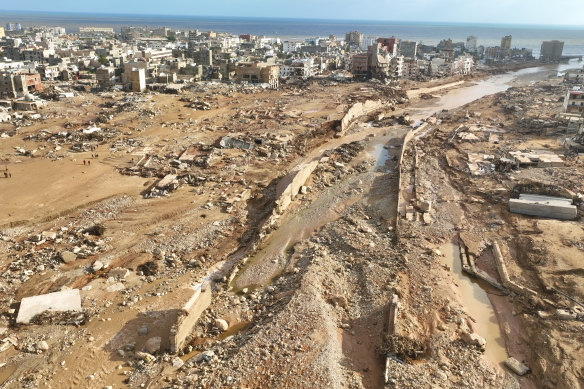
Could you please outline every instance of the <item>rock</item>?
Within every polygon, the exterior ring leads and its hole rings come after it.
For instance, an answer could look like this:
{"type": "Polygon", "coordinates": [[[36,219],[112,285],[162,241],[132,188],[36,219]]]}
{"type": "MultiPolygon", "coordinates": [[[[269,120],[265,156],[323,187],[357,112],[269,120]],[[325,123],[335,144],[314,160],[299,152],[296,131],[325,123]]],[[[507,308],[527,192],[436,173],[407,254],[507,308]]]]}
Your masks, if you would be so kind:
{"type": "Polygon", "coordinates": [[[526,374],[530,371],[529,367],[528,367],[514,358],[510,356],[504,363],[508,368],[516,374],[520,376],[522,376],[526,374]]]}
{"type": "Polygon", "coordinates": [[[109,276],[119,279],[124,279],[130,274],[130,270],[122,268],[116,268],[109,271],[109,276]]]}
{"type": "Polygon", "coordinates": [[[139,335],[144,335],[148,334],[149,330],[149,329],[146,325],[142,325],[137,331],[139,335]]]}
{"type": "Polygon", "coordinates": [[[98,260],[93,263],[92,268],[93,271],[96,272],[104,268],[104,264],[100,261],[98,260]]]}
{"type": "Polygon", "coordinates": [[[226,331],[229,327],[229,325],[227,321],[223,319],[216,319],[215,322],[215,326],[222,331],[226,331]]]}
{"type": "Polygon", "coordinates": [[[180,369],[184,364],[183,360],[182,359],[178,357],[174,357],[171,362],[172,362],[172,364],[173,368],[180,369]]]}
{"type": "Polygon", "coordinates": [[[156,358],[152,355],[148,353],[144,352],[136,352],[135,354],[137,358],[138,358],[148,363],[154,361],[156,358]]]}
{"type": "Polygon", "coordinates": [[[160,350],[162,338],[157,336],[158,337],[153,337],[147,340],[143,347],[145,351],[151,354],[155,354],[156,353],[160,350]]]}
{"type": "Polygon", "coordinates": [[[107,292],[114,292],[124,290],[125,288],[124,284],[120,282],[118,282],[108,286],[106,289],[107,292]]]}
{"type": "Polygon", "coordinates": [[[70,263],[74,262],[77,258],[77,255],[72,252],[68,251],[62,251],[60,254],[60,256],[64,263],[70,263]]]}
{"type": "Polygon", "coordinates": [[[474,333],[465,332],[462,337],[465,342],[470,345],[476,346],[483,350],[485,349],[486,344],[486,340],[478,334],[474,333]]]}
{"type": "Polygon", "coordinates": [[[206,361],[210,361],[214,358],[215,354],[212,350],[209,350],[202,352],[193,357],[193,359],[195,362],[206,361]]]}
{"type": "Polygon", "coordinates": [[[47,351],[49,350],[49,346],[47,342],[46,341],[42,341],[38,343],[36,347],[38,350],[47,351]]]}
{"type": "Polygon", "coordinates": [[[418,207],[421,212],[430,212],[432,208],[432,204],[430,201],[421,199],[420,200],[418,203],[418,207]]]}

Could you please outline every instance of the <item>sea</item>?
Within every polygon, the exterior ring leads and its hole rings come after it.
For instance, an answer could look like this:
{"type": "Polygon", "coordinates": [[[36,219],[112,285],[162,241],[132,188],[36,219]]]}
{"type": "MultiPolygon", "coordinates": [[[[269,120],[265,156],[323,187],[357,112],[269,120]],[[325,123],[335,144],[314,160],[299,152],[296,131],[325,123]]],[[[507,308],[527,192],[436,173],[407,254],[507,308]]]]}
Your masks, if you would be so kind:
{"type": "Polygon", "coordinates": [[[68,32],[76,33],[81,26],[111,27],[118,31],[124,26],[134,26],[167,27],[179,30],[198,29],[204,31],[210,30],[235,34],[247,34],[277,37],[283,40],[303,40],[310,37],[326,37],[332,34],[343,39],[346,32],[358,30],[366,36],[377,37],[387,37],[394,36],[402,40],[411,40],[435,46],[440,40],[449,38],[456,42],[465,41],[469,35],[477,36],[477,44],[486,47],[500,45],[501,36],[512,35],[512,47],[532,49],[535,57],[539,55],[541,44],[543,40],[560,40],[565,42],[564,55],[584,55],[584,26],[524,25],[465,23],[343,20],[229,17],[162,15],[65,13],[5,11],[0,11],[0,27],[11,21],[21,23],[24,27],[37,25],[65,27],[68,32]]]}

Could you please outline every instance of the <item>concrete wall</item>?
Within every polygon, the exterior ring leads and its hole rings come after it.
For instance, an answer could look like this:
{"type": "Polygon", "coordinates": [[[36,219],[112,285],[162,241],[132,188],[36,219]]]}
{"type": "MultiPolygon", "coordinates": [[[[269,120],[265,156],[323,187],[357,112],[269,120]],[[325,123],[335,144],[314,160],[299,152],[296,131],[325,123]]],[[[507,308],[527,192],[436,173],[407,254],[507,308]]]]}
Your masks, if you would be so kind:
{"type": "Polygon", "coordinates": [[[294,197],[299,193],[300,189],[306,182],[319,163],[317,159],[313,161],[299,166],[283,178],[276,186],[276,208],[279,213],[284,212],[290,204],[294,197]]]}
{"type": "Polygon", "coordinates": [[[537,296],[536,292],[515,282],[510,280],[501,250],[497,242],[493,242],[493,252],[497,269],[501,280],[503,285],[507,288],[521,295],[537,296]]]}
{"type": "Polygon", "coordinates": [[[363,103],[357,103],[352,106],[343,117],[341,121],[341,132],[345,132],[355,119],[361,116],[366,115],[374,111],[383,107],[385,105],[379,100],[368,100],[363,103]]]}
{"type": "Polygon", "coordinates": [[[194,327],[203,312],[210,305],[212,295],[210,283],[204,283],[197,287],[193,288],[192,296],[188,300],[181,308],[177,321],[172,327],[170,333],[170,353],[177,353],[182,347],[187,337],[191,334],[194,327]]]}
{"type": "Polygon", "coordinates": [[[404,154],[409,142],[418,134],[428,128],[429,123],[425,122],[415,129],[410,129],[405,136],[402,145],[398,165],[398,195],[396,219],[396,232],[399,226],[401,212],[400,211],[404,206],[405,199],[403,199],[401,195],[402,185],[402,169],[404,154]]]}

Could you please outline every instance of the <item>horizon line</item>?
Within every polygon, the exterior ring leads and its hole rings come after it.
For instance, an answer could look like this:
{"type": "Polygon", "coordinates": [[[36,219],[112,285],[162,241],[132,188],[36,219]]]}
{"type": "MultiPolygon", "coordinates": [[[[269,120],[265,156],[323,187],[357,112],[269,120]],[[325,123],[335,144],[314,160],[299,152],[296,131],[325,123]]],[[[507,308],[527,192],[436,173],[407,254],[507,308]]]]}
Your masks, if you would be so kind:
{"type": "Polygon", "coordinates": [[[466,21],[462,22],[441,20],[437,21],[421,20],[389,20],[367,19],[331,18],[309,18],[272,16],[239,16],[225,15],[221,16],[217,15],[187,14],[182,15],[167,13],[113,13],[89,11],[58,11],[36,10],[6,10],[0,9],[1,12],[11,13],[30,13],[53,14],[78,15],[83,15],[138,16],[148,16],[187,17],[218,18],[217,19],[225,18],[236,19],[263,20],[277,20],[300,21],[328,21],[333,22],[338,21],[347,22],[376,23],[374,22],[385,23],[423,23],[433,25],[445,24],[464,25],[498,26],[505,27],[546,27],[573,28],[584,29],[584,25],[560,24],[548,24],[526,23],[517,22],[511,23],[483,22],[466,21]]]}

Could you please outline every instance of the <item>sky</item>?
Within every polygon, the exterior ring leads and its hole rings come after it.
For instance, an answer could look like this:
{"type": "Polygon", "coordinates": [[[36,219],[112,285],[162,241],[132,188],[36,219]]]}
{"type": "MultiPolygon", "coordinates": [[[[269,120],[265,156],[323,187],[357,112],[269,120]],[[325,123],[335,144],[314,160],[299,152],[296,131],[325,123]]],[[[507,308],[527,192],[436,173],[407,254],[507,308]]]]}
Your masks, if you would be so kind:
{"type": "Polygon", "coordinates": [[[28,0],[24,2],[13,1],[0,5],[2,10],[96,13],[187,15],[204,16],[229,16],[365,20],[480,23],[557,25],[584,25],[584,0],[398,0],[295,0],[291,1],[273,0],[215,0],[211,1],[195,0],[101,0],[97,1],[45,0],[28,0]]]}

